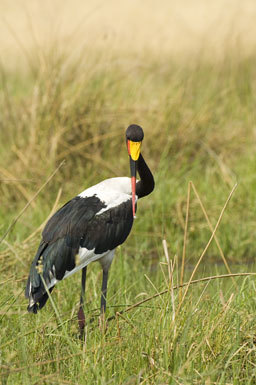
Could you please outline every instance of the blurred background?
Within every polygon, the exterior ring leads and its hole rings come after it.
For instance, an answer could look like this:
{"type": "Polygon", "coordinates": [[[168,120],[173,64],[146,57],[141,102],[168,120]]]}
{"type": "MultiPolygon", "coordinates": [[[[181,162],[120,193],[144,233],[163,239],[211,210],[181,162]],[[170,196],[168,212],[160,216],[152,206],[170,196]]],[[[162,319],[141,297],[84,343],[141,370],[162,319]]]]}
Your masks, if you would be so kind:
{"type": "MultiPolygon", "coordinates": [[[[142,1],[116,2],[69,0],[40,1],[18,0],[14,3],[0,0],[0,107],[1,111],[0,132],[0,187],[1,193],[0,216],[0,229],[2,233],[63,159],[65,164],[29,207],[0,246],[6,253],[10,252],[9,243],[18,248],[30,236],[25,254],[20,257],[29,265],[38,241],[41,225],[46,219],[54,206],[58,207],[87,187],[105,178],[130,174],[124,139],[125,128],[132,123],[140,124],[145,130],[143,153],[156,178],[156,191],[140,203],[136,225],[126,247],[127,253],[143,261],[149,269],[162,258],[162,239],[166,237],[172,255],[181,256],[182,250],[188,181],[192,180],[214,225],[233,185],[238,181],[238,187],[223,218],[219,239],[229,263],[252,261],[254,257],[255,205],[255,50],[256,36],[255,29],[256,5],[254,1],[218,0],[214,2],[200,0],[142,1]]],[[[195,195],[191,193],[188,261],[197,259],[211,233],[195,195]]],[[[208,251],[208,258],[216,262],[222,261],[214,243],[208,251]]],[[[13,255],[7,262],[16,261],[13,255]]]]}
{"type": "MultiPolygon", "coordinates": [[[[145,54],[149,51],[152,55],[159,56],[166,55],[194,57],[203,53],[213,60],[227,54],[228,50],[235,50],[244,55],[253,52],[255,47],[255,26],[256,8],[254,0],[246,0],[242,3],[237,0],[218,0],[214,2],[199,0],[161,1],[157,2],[152,0],[140,1],[119,2],[111,0],[107,3],[100,1],[83,1],[79,0],[53,1],[47,0],[43,2],[27,0],[17,0],[14,7],[9,1],[1,0],[1,41],[1,57],[2,63],[14,68],[28,67],[28,56],[41,57],[43,66],[43,58],[50,47],[67,52],[69,59],[74,59],[78,54],[87,55],[88,50],[98,51],[107,58],[110,53],[118,54],[120,62],[131,61],[131,55],[139,55],[140,65],[148,65],[145,54]]],[[[133,57],[135,65],[139,57],[133,57]]]]}

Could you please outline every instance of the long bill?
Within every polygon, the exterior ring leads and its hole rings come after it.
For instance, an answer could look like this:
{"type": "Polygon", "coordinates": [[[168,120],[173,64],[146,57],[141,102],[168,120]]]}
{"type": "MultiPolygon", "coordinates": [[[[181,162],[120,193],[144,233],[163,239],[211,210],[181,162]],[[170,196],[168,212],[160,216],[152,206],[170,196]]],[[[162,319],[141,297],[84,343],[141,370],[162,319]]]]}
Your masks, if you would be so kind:
{"type": "Polygon", "coordinates": [[[130,157],[130,165],[131,177],[132,197],[132,205],[133,217],[136,218],[135,212],[136,188],[136,175],[137,167],[136,162],[138,159],[140,154],[141,146],[141,142],[134,142],[130,140],[128,142],[128,149],[130,157]]]}
{"type": "Polygon", "coordinates": [[[130,156],[130,164],[131,178],[132,196],[132,205],[133,217],[136,218],[135,212],[136,188],[136,161],[134,161],[130,156]]]}

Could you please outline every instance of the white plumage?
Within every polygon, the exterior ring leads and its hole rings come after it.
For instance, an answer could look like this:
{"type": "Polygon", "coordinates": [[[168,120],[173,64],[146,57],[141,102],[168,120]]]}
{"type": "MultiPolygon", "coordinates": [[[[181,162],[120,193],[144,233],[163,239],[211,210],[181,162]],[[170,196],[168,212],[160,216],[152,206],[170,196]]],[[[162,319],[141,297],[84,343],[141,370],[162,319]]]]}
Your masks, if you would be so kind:
{"type": "MultiPolygon", "coordinates": [[[[114,207],[116,207],[130,199],[131,199],[131,183],[130,178],[126,177],[118,177],[114,178],[110,178],[103,181],[81,192],[78,196],[84,198],[92,196],[97,196],[100,200],[106,204],[106,207],[100,210],[96,215],[99,215],[108,210],[114,207]]],[[[136,202],[138,198],[136,195],[136,202]]]]}

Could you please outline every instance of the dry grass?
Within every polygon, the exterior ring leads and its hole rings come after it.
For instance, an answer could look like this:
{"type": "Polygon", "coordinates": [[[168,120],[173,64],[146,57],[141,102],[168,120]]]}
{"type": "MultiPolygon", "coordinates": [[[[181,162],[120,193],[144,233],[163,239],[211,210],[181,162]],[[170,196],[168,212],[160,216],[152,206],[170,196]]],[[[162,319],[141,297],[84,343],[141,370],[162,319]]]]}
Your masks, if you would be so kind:
{"type": "Polygon", "coordinates": [[[0,111],[0,235],[1,293],[0,297],[1,349],[0,363],[3,384],[173,384],[254,384],[256,376],[255,365],[255,300],[254,265],[245,266],[246,261],[255,259],[255,200],[256,190],[255,167],[255,107],[256,83],[255,60],[255,3],[248,0],[244,2],[221,0],[211,3],[200,0],[186,1],[140,1],[97,3],[90,1],[17,1],[14,8],[8,0],[0,2],[0,111]],[[98,319],[98,308],[100,272],[96,266],[89,266],[86,313],[88,321],[83,345],[78,338],[76,313],[79,299],[80,279],[78,275],[58,284],[48,304],[35,318],[27,313],[23,290],[31,261],[39,242],[39,234],[47,218],[62,204],[88,186],[110,176],[127,175],[129,171],[124,141],[124,129],[132,122],[141,124],[145,131],[143,153],[155,175],[156,187],[154,194],[140,201],[137,219],[130,238],[117,251],[110,276],[108,304],[108,327],[99,329],[97,322],[91,323],[89,319],[98,319]],[[66,164],[52,177],[54,171],[65,158],[66,164]]]}

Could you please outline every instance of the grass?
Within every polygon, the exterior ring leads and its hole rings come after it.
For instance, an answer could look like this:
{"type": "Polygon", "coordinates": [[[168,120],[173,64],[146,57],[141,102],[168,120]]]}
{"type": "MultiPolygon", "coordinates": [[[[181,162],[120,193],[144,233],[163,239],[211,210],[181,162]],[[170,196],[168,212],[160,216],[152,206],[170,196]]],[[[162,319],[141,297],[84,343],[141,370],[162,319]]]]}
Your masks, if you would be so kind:
{"type": "Polygon", "coordinates": [[[103,50],[88,49],[89,55],[69,60],[66,50],[44,52],[44,56],[30,52],[30,67],[13,71],[6,62],[1,64],[0,108],[2,117],[0,123],[0,239],[6,234],[0,245],[0,324],[0,364],[2,384],[244,384],[255,384],[255,276],[229,277],[190,284],[181,290],[172,287],[201,277],[255,271],[254,259],[255,201],[256,190],[255,167],[255,54],[242,56],[230,50],[220,59],[193,56],[189,61],[166,54],[160,58],[148,49],[136,59],[128,54],[122,62],[115,51],[103,50]],[[128,175],[129,170],[123,132],[130,123],[141,124],[145,132],[143,154],[155,176],[156,188],[153,194],[139,202],[138,213],[131,236],[117,251],[110,274],[107,317],[112,318],[104,331],[98,324],[101,271],[97,264],[89,265],[86,295],[86,334],[83,343],[78,337],[77,316],[80,288],[80,274],[59,283],[52,295],[56,311],[50,302],[35,316],[27,313],[23,291],[30,265],[40,239],[40,232],[48,216],[69,199],[87,187],[106,177],[128,175]],[[228,196],[237,182],[238,184],[227,205],[228,196]],[[128,307],[139,302],[140,304],[123,313],[128,307]],[[64,159],[64,164],[51,176],[64,159]],[[163,239],[168,247],[163,249],[163,239]],[[155,296],[146,302],[142,300],[155,296]]]}

